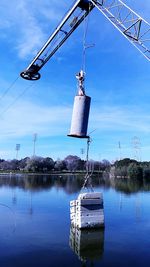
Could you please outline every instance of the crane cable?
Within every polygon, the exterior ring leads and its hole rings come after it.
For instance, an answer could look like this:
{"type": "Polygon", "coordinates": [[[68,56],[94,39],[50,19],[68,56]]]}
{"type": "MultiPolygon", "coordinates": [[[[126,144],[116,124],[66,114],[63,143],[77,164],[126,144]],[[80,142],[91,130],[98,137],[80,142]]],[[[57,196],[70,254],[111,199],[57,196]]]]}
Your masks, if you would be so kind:
{"type": "MultiPolygon", "coordinates": [[[[81,70],[76,76],[76,77],[78,81],[77,87],[78,89],[78,95],[85,95],[85,90],[84,85],[85,77],[86,71],[85,73],[86,59],[86,49],[87,49],[94,46],[94,44],[87,45],[86,41],[87,37],[88,28],[89,22],[89,17],[90,16],[86,17],[86,14],[84,14],[84,21],[83,36],[82,47],[83,45],[82,53],[81,70]]],[[[90,11],[90,4],[89,6],[89,13],[90,11]]]]}
{"type": "Polygon", "coordinates": [[[87,140],[87,146],[86,161],[86,174],[85,174],[83,186],[82,185],[81,191],[86,188],[91,190],[93,192],[94,190],[92,184],[91,176],[92,176],[94,169],[95,168],[91,168],[90,170],[91,165],[90,167],[89,154],[90,143],[92,142],[92,141],[91,137],[89,136],[87,140]]]}
{"type": "MultiPolygon", "coordinates": [[[[83,28],[84,26],[83,31],[83,42],[82,40],[83,45],[82,60],[82,64],[81,68],[85,74],[86,59],[86,49],[90,47],[91,46],[87,46],[86,42],[88,30],[89,22],[90,15],[86,16],[88,17],[84,16],[84,21],[83,28]]],[[[90,10],[90,5],[89,7],[89,12],[90,10]]]]}
{"type": "MultiPolygon", "coordinates": [[[[87,145],[86,162],[86,174],[85,174],[83,186],[82,185],[81,191],[86,188],[91,190],[92,192],[94,191],[93,188],[91,180],[91,177],[93,173],[94,169],[90,168],[92,169],[90,171],[89,152],[90,144],[92,141],[91,137],[89,136],[87,140],[87,145]]],[[[84,24],[83,41],[83,46],[82,59],[82,63],[81,68],[84,74],[85,74],[86,66],[86,49],[91,47],[94,45],[87,45],[86,41],[87,37],[89,22],[89,17],[91,16],[88,16],[84,18],[84,24]]],[[[89,12],[90,10],[90,5],[89,7],[89,12]]]]}

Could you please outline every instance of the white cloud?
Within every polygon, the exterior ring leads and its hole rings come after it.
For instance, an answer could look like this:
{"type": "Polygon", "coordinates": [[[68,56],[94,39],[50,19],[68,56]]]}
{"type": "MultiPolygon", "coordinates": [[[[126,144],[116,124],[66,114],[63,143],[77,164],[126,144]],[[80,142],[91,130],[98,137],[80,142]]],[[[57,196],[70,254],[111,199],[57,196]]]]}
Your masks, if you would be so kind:
{"type": "MultiPolygon", "coordinates": [[[[24,58],[29,55],[34,54],[37,52],[36,49],[41,46],[41,45],[44,41],[46,38],[45,34],[40,25],[38,21],[25,1],[21,1],[19,5],[17,5],[17,10],[20,15],[21,13],[21,21],[20,19],[21,25],[20,32],[21,38],[18,39],[18,44],[16,47],[21,58],[24,58]]],[[[18,22],[17,20],[17,24],[18,26],[18,22]]]]}
{"type": "Polygon", "coordinates": [[[43,136],[52,136],[63,135],[67,129],[67,125],[70,120],[70,114],[71,110],[69,108],[61,106],[42,107],[31,103],[22,101],[17,104],[1,116],[1,138],[7,139],[8,138],[24,137],[33,133],[37,132],[43,136]]]}
{"type": "Polygon", "coordinates": [[[0,11],[1,15],[0,20],[0,29],[4,31],[0,38],[6,38],[10,37],[12,44],[12,47],[16,48],[18,52],[19,57],[24,58],[31,54],[35,55],[39,49],[48,38],[49,34],[53,29],[53,22],[57,23],[63,15],[63,9],[65,6],[64,4],[54,0],[52,1],[40,1],[32,0],[34,1],[28,0],[19,0],[21,1],[15,0],[11,1],[5,0],[1,0],[0,11]],[[49,25],[49,32],[46,31],[49,25]]]}
{"type": "MultiPolygon", "coordinates": [[[[70,153],[78,153],[83,142],[82,143],[78,140],[65,139],[70,127],[72,107],[66,106],[45,106],[34,104],[28,101],[21,100],[13,106],[5,113],[0,118],[1,136],[1,145],[4,144],[0,151],[1,157],[9,158],[14,157],[14,150],[9,152],[7,148],[8,140],[11,144],[13,150],[14,148],[14,144],[20,142],[25,145],[26,139],[30,139],[34,132],[37,132],[40,138],[49,138],[49,140],[57,139],[57,142],[49,143],[49,147],[43,143],[38,142],[38,153],[43,156],[51,151],[55,157],[69,154],[70,153]]],[[[119,135],[124,136],[128,139],[135,135],[144,136],[150,133],[150,117],[146,112],[141,110],[137,107],[132,107],[132,111],[130,106],[123,107],[117,106],[101,106],[101,108],[97,107],[92,107],[90,114],[89,127],[89,131],[96,129],[96,131],[91,135],[95,138],[92,144],[91,153],[96,153],[99,143],[103,143],[102,139],[104,138],[109,143],[109,148],[107,152],[107,143],[103,149],[110,157],[109,153],[116,153],[116,143],[119,135]]],[[[124,141],[121,142],[122,148],[126,156],[131,152],[129,148],[130,144],[129,143],[127,149],[123,149],[123,142],[128,142],[123,139],[124,141]]],[[[32,147],[27,147],[24,153],[28,154],[32,154],[32,147]]],[[[145,147],[141,148],[146,152],[145,147]]]]}
{"type": "MultiPolygon", "coordinates": [[[[64,106],[41,106],[32,103],[28,101],[19,101],[0,117],[1,123],[1,138],[5,139],[9,138],[24,137],[32,134],[37,131],[41,136],[65,136],[69,130],[71,119],[72,107],[64,106]]],[[[133,106],[131,111],[129,106],[124,107],[112,106],[103,106],[100,110],[97,106],[92,108],[90,114],[89,127],[89,131],[95,129],[102,131],[107,131],[110,133],[118,131],[122,131],[128,133],[138,133],[136,132],[145,133],[150,133],[150,116],[145,112],[133,106]]],[[[93,134],[96,135],[97,131],[93,134]]]]}
{"type": "Polygon", "coordinates": [[[150,131],[150,116],[144,111],[137,108],[139,107],[129,107],[131,106],[121,107],[110,106],[108,107],[102,107],[98,111],[98,108],[93,108],[92,112],[91,113],[91,125],[93,129],[96,128],[96,129],[112,131],[138,132],[149,133],[150,131]]]}
{"type": "MultiPolygon", "coordinates": [[[[37,4],[37,0],[15,0],[11,1],[5,0],[1,0],[0,11],[1,15],[0,20],[0,29],[5,29],[1,35],[0,38],[6,38],[10,37],[9,42],[11,38],[12,45],[18,52],[19,57],[24,59],[30,55],[35,55],[48,38],[50,34],[57,25],[57,24],[69,8],[73,2],[68,0],[61,1],[51,0],[52,1],[46,0],[45,1],[39,0],[37,4]]],[[[142,8],[142,13],[146,15],[147,5],[150,4],[146,1],[143,3],[136,3],[138,10],[142,8]]],[[[105,26],[105,34],[107,30],[107,24],[105,26]]],[[[95,19],[94,12],[92,16],[94,21],[95,19]]],[[[128,5],[130,1],[125,0],[128,5]]],[[[97,19],[94,24],[95,25],[97,23],[97,19]]],[[[109,22],[108,27],[109,29],[109,22]]]]}

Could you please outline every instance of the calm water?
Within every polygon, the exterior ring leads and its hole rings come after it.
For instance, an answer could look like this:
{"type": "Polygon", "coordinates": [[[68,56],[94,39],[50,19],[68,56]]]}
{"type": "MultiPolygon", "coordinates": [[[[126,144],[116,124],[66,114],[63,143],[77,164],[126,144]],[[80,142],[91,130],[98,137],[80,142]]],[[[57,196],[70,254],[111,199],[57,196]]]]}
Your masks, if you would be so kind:
{"type": "Polygon", "coordinates": [[[104,201],[105,223],[105,230],[89,231],[79,231],[70,228],[69,207],[69,201],[78,197],[83,181],[80,177],[70,176],[65,176],[61,177],[55,176],[0,176],[0,266],[5,267],[20,267],[29,266],[43,267],[66,266],[123,266],[149,266],[150,262],[150,182],[144,181],[140,182],[127,180],[108,181],[94,176],[93,180],[94,190],[103,192],[104,201]]]}

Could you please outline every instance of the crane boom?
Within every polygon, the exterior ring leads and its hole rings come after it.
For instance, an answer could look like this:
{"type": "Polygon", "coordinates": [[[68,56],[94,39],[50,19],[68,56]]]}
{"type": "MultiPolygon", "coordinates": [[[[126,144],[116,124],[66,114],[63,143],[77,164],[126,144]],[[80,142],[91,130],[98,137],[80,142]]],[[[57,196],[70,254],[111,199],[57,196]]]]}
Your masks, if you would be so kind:
{"type": "Polygon", "coordinates": [[[89,13],[94,7],[92,3],[88,0],[77,0],[69,10],[60,23],[56,28],[47,41],[38,53],[33,60],[26,69],[20,74],[22,78],[29,80],[37,80],[41,77],[39,71],[55,53],[62,45],[74,31],[86,17],[89,13]]]}
{"type": "Polygon", "coordinates": [[[91,11],[95,7],[102,12],[105,17],[135,46],[150,62],[150,24],[147,22],[125,4],[120,0],[76,0],[73,5],[69,10],[60,23],[56,28],[47,41],[29,65],[24,71],[20,73],[21,77],[28,80],[37,80],[41,77],[39,71],[55,53],[62,45],[75,30],[91,11]]]}
{"type": "Polygon", "coordinates": [[[94,0],[90,0],[93,5],[104,14],[106,18],[124,35],[150,62],[150,24],[142,18],[129,7],[120,0],[100,0],[98,1],[94,0]]]}

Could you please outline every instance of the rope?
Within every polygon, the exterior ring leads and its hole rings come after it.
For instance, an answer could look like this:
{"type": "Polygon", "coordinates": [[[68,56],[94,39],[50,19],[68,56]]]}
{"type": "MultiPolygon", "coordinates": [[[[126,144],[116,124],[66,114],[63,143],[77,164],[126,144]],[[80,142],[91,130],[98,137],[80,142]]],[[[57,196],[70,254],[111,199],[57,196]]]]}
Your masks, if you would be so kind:
{"type": "Polygon", "coordinates": [[[94,169],[93,167],[90,171],[89,166],[89,150],[91,141],[92,141],[90,137],[88,137],[87,142],[87,147],[86,162],[86,170],[87,170],[86,174],[84,178],[84,181],[83,185],[81,189],[81,191],[86,188],[88,189],[90,188],[92,192],[94,191],[92,186],[91,177],[93,173],[94,169]]]}

